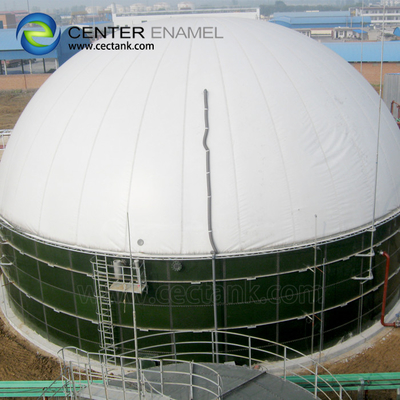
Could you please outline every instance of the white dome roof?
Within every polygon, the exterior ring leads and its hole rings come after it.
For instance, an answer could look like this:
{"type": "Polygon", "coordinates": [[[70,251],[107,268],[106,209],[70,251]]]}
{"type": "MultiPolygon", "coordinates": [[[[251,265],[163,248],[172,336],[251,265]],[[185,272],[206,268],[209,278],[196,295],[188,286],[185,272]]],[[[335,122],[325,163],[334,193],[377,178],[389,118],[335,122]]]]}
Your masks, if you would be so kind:
{"type": "MultiPolygon", "coordinates": [[[[147,255],[171,256],[209,255],[211,250],[207,224],[206,158],[203,139],[205,129],[203,91],[208,90],[210,132],[208,138],[211,160],[212,218],[214,237],[218,252],[226,254],[268,251],[279,246],[291,246],[314,241],[315,237],[322,238],[355,230],[371,222],[373,214],[376,150],[378,126],[378,95],[357,71],[329,49],[300,34],[270,23],[238,19],[181,18],[165,21],[167,27],[217,27],[219,39],[150,39],[151,22],[145,24],[145,42],[155,42],[155,51],[82,51],[53,74],[32,99],[15,128],[0,167],[0,214],[8,222],[29,234],[75,247],[129,253],[127,218],[129,213],[132,252],[147,255]]],[[[382,105],[376,218],[381,218],[396,211],[400,204],[400,133],[386,106],[382,105]]]]}

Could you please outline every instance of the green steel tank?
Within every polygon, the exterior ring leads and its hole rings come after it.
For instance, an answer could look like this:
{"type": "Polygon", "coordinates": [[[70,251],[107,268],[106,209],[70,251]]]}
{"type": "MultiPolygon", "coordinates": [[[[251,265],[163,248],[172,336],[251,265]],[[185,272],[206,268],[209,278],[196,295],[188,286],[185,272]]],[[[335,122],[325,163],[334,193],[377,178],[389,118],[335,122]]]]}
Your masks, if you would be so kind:
{"type": "Polygon", "coordinates": [[[306,352],[324,349],[373,324],[380,316],[386,260],[377,253],[385,250],[391,257],[387,298],[388,310],[398,301],[400,228],[400,137],[396,123],[384,105],[379,112],[379,96],[357,71],[326,47],[298,33],[274,24],[237,18],[203,18],[187,17],[144,23],[144,38],[126,39],[110,38],[94,43],[103,44],[132,42],[144,50],[84,50],[67,62],[46,81],[23,112],[11,136],[0,166],[0,206],[2,249],[3,291],[11,309],[23,322],[51,342],[96,351],[133,339],[135,328],[139,336],[160,332],[182,332],[200,342],[204,335],[221,330],[248,334],[286,344],[306,352]]]}

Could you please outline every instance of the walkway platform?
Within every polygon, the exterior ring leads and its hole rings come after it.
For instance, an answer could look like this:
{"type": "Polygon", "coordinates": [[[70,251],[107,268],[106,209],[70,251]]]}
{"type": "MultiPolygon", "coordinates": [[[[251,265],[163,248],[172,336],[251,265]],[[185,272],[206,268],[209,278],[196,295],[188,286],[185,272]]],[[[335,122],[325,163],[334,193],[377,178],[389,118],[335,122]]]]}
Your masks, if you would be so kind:
{"type": "MultiPolygon", "coordinates": [[[[275,400],[278,398],[285,399],[308,400],[314,399],[314,397],[310,392],[291,382],[267,373],[265,371],[249,369],[248,367],[220,364],[203,363],[193,365],[193,379],[191,387],[189,384],[189,376],[184,376],[179,372],[183,372],[186,366],[181,364],[168,365],[164,367],[164,372],[163,391],[166,396],[175,400],[186,400],[192,398],[196,400],[213,400],[217,397],[211,393],[215,388],[212,382],[214,377],[212,371],[202,367],[209,367],[220,375],[222,382],[222,396],[224,400],[240,400],[244,398],[254,400],[275,400]],[[208,393],[205,389],[211,390],[208,393]]],[[[145,377],[158,392],[162,391],[158,370],[151,368],[143,371],[145,377]]],[[[135,374],[130,374],[130,378],[135,378],[135,374]]]]}

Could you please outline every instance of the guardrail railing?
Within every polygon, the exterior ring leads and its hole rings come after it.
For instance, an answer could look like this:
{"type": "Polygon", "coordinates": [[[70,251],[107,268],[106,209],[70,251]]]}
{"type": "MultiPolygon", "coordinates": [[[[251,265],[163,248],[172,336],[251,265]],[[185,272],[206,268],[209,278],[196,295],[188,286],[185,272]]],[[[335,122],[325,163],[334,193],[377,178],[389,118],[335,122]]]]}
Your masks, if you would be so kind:
{"type": "Polygon", "coordinates": [[[109,364],[105,355],[100,353],[92,353],[73,347],[66,347],[60,350],[58,354],[63,366],[62,380],[67,381],[71,398],[77,398],[79,390],[86,390],[91,399],[94,393],[98,393],[99,386],[105,389],[102,395],[108,400],[111,392],[122,391],[123,399],[127,400],[132,391],[139,393],[146,399],[156,394],[167,399],[171,399],[166,393],[169,386],[178,386],[186,390],[189,398],[193,398],[194,391],[205,392],[212,395],[214,399],[220,399],[222,392],[222,381],[220,375],[209,366],[188,361],[171,359],[138,358],[138,366],[135,357],[118,355],[115,359],[117,364],[109,364]],[[208,376],[203,375],[206,370],[208,376]],[[65,354],[68,354],[68,362],[65,354]]]}
{"type": "MultiPolygon", "coordinates": [[[[261,368],[279,374],[286,380],[288,376],[296,376],[298,380],[312,385],[314,396],[330,399],[332,394],[341,399],[351,399],[350,395],[346,392],[340,382],[323,366],[311,357],[280,343],[265,339],[228,331],[219,331],[201,332],[201,339],[196,338],[196,334],[184,331],[158,333],[137,337],[140,356],[148,357],[152,359],[195,359],[209,357],[210,362],[234,362],[238,364],[246,364],[250,368],[261,368]],[[209,341],[203,338],[209,333],[209,341]],[[155,342],[157,337],[157,344],[145,344],[155,342]],[[331,391],[330,395],[326,394],[327,390],[331,391]]],[[[128,340],[116,344],[117,349],[122,349],[121,356],[129,356],[134,353],[133,340],[128,340]]]]}

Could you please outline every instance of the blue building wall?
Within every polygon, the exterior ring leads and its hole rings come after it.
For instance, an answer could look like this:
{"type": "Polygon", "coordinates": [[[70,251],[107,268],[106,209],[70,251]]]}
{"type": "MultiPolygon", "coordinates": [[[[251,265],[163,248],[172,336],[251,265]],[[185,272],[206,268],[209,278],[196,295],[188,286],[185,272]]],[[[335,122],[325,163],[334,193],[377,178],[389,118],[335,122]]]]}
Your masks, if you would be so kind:
{"type": "MultiPolygon", "coordinates": [[[[382,46],[382,42],[349,42],[331,43],[322,43],[328,47],[349,62],[372,62],[381,62],[382,46]]],[[[400,62],[400,41],[385,41],[383,45],[383,62],[400,62]]]]}

